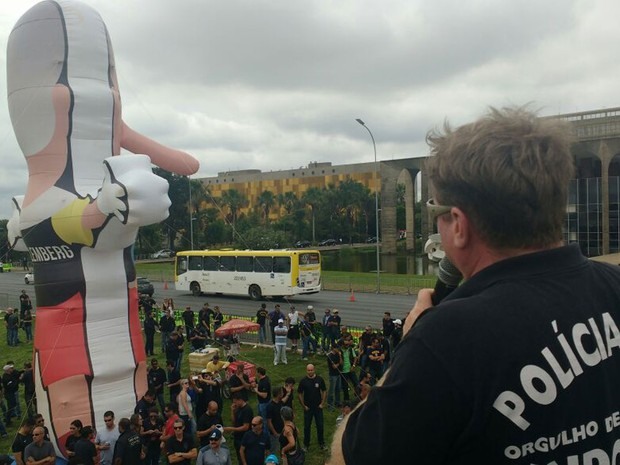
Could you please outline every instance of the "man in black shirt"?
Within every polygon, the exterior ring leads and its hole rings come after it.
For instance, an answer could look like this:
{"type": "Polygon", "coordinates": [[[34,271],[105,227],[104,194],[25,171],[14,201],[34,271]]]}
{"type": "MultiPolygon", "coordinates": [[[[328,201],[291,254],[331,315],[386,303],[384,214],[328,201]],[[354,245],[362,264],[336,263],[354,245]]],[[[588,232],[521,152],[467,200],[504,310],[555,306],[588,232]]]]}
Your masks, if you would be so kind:
{"type": "Polygon", "coordinates": [[[268,312],[266,308],[266,304],[262,303],[259,309],[256,314],[256,322],[260,325],[258,333],[259,333],[259,343],[262,344],[266,342],[266,320],[268,316],[268,312]]]}
{"type": "Polygon", "coordinates": [[[36,403],[36,398],[35,385],[33,375],[32,362],[24,362],[24,369],[20,376],[20,380],[24,387],[24,398],[27,409],[29,416],[33,416],[37,412],[36,403]]]}
{"type": "Polygon", "coordinates": [[[267,407],[267,421],[266,425],[269,432],[270,432],[271,446],[271,451],[276,454],[279,454],[279,437],[282,432],[284,425],[280,412],[284,404],[282,403],[283,389],[280,387],[275,387],[272,391],[272,397],[271,401],[267,407]]]}
{"type": "MultiPolygon", "coordinates": [[[[567,199],[573,195],[579,204],[578,183],[573,183],[575,157],[583,168],[582,157],[572,153],[573,127],[565,120],[540,118],[525,108],[490,109],[481,119],[455,129],[445,124],[443,134],[430,133],[431,155],[427,161],[430,198],[425,210],[441,236],[442,247],[451,264],[441,263],[454,288],[450,294],[423,288],[403,327],[405,334],[380,385],[372,388],[364,402],[347,416],[334,439],[331,462],[359,465],[402,463],[405,446],[408,461],[418,464],[609,464],[617,462],[620,440],[617,418],[620,398],[620,268],[586,259],[577,244],[563,245],[567,199]],[[465,282],[456,287],[460,271],[465,282]]],[[[609,167],[608,148],[602,143],[601,165],[609,167]]]]}
{"type": "Polygon", "coordinates": [[[314,364],[308,364],[306,368],[307,376],[300,380],[298,387],[298,398],[304,410],[304,445],[307,449],[310,443],[312,420],[316,423],[318,443],[321,449],[325,450],[323,408],[325,404],[326,396],[327,392],[325,383],[322,377],[316,374],[314,364]]]}
{"type": "Polygon", "coordinates": [[[147,421],[149,417],[149,410],[153,407],[155,407],[155,399],[156,395],[155,392],[149,389],[139,401],[134,409],[134,413],[139,414],[142,418],[143,422],[147,421]]]}
{"type": "Polygon", "coordinates": [[[167,386],[169,389],[170,403],[177,403],[176,399],[181,390],[181,377],[179,372],[176,368],[176,362],[172,360],[167,360],[168,381],[167,386]]]}
{"type": "Polygon", "coordinates": [[[195,446],[193,438],[189,434],[185,434],[185,426],[183,420],[179,419],[173,423],[174,436],[168,439],[166,446],[168,464],[191,465],[191,461],[197,457],[197,450],[195,446]]]}
{"type": "Polygon", "coordinates": [[[162,352],[165,353],[167,344],[171,333],[174,331],[176,327],[174,318],[173,318],[169,309],[166,309],[164,313],[159,322],[160,331],[161,331],[162,352]]]}
{"type": "Polygon", "coordinates": [[[145,351],[147,356],[154,356],[154,336],[158,325],[157,324],[151,313],[146,313],[144,320],[143,325],[145,336],[145,351]]]}
{"type": "Polygon", "coordinates": [[[245,465],[263,465],[265,458],[271,448],[270,442],[270,437],[264,426],[263,417],[257,416],[251,419],[251,430],[245,433],[242,439],[242,443],[240,449],[240,454],[242,458],[241,464],[245,465]]]}
{"type": "Polygon", "coordinates": [[[191,330],[195,327],[194,320],[194,312],[192,311],[190,306],[187,306],[184,311],[183,310],[182,317],[184,322],[185,330],[185,334],[188,339],[191,332],[191,330]]]}
{"type": "Polygon", "coordinates": [[[196,326],[190,330],[188,338],[191,344],[194,351],[198,351],[204,348],[206,341],[207,337],[205,333],[204,334],[204,329],[200,326],[196,326]]]}
{"type": "Polygon", "coordinates": [[[209,445],[209,437],[216,428],[216,425],[223,425],[222,417],[218,410],[218,404],[212,400],[207,406],[207,409],[205,413],[199,417],[197,424],[197,436],[200,442],[200,448],[209,445]]]}
{"type": "Polygon", "coordinates": [[[97,459],[97,450],[93,442],[94,432],[91,426],[84,426],[80,432],[81,436],[74,446],[74,456],[72,460],[83,465],[93,465],[97,459]]]}
{"type": "Polygon", "coordinates": [[[258,404],[258,412],[266,423],[267,407],[271,399],[271,383],[269,378],[266,374],[266,370],[262,367],[258,367],[256,372],[257,372],[258,381],[253,391],[257,394],[258,404]]]}
{"type": "Polygon", "coordinates": [[[25,461],[24,453],[26,446],[32,442],[32,438],[31,434],[34,426],[33,422],[29,419],[25,419],[22,423],[16,434],[15,438],[12,444],[11,450],[16,462],[16,465],[24,465],[25,461]]]}
{"type": "Polygon", "coordinates": [[[147,377],[148,389],[154,392],[161,410],[162,412],[165,404],[164,397],[164,386],[166,383],[166,371],[160,367],[156,358],[152,358],[150,366],[147,371],[147,377]]]}
{"type": "Polygon", "coordinates": [[[21,418],[21,411],[18,397],[18,393],[20,377],[20,372],[14,369],[14,364],[10,363],[4,366],[4,372],[2,376],[2,381],[4,393],[7,403],[8,410],[7,413],[7,425],[8,425],[12,417],[21,418]]]}
{"type": "Polygon", "coordinates": [[[253,416],[253,412],[251,408],[243,398],[240,393],[233,393],[231,396],[231,419],[234,426],[224,427],[224,432],[233,432],[234,445],[237,456],[238,463],[241,463],[240,448],[243,436],[245,432],[249,431],[253,416]]]}
{"type": "Polygon", "coordinates": [[[198,319],[198,324],[204,331],[208,338],[211,338],[211,331],[210,327],[211,323],[211,318],[213,311],[209,307],[208,303],[205,303],[199,312],[198,319]]]}
{"type": "Polygon", "coordinates": [[[249,399],[249,392],[252,388],[248,375],[244,373],[244,367],[243,363],[238,363],[236,367],[235,373],[230,377],[229,382],[230,389],[231,393],[239,393],[247,403],[249,399]]]}
{"type": "Polygon", "coordinates": [[[122,418],[118,424],[120,435],[116,442],[114,452],[113,465],[141,465],[142,461],[145,455],[139,435],[134,431],[132,430],[130,422],[128,418],[122,418]]]}

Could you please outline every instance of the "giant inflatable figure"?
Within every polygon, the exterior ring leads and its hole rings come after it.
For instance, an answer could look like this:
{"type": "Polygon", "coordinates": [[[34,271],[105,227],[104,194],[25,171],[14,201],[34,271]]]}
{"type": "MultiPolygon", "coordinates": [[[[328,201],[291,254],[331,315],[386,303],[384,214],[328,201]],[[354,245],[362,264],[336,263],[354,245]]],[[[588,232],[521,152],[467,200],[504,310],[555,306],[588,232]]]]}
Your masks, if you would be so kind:
{"type": "Polygon", "coordinates": [[[36,280],[37,324],[34,342],[34,361],[38,410],[45,418],[56,449],[64,455],[64,439],[74,418],[103,429],[103,413],[108,410],[114,411],[117,418],[131,414],[136,403],[146,390],[145,356],[138,318],[136,278],[132,250],[138,227],[164,220],[170,205],[167,182],[152,173],[151,163],[184,176],[197,172],[198,162],[188,154],[167,148],[131,130],[121,119],[121,103],[111,43],[104,23],[98,13],[83,3],[58,0],[41,2],[26,12],[12,30],[8,44],[8,102],[12,125],[28,166],[29,176],[25,197],[13,199],[18,212],[9,222],[10,238],[23,239],[33,261],[36,280]],[[120,155],[121,147],[140,155],[120,155]]]}

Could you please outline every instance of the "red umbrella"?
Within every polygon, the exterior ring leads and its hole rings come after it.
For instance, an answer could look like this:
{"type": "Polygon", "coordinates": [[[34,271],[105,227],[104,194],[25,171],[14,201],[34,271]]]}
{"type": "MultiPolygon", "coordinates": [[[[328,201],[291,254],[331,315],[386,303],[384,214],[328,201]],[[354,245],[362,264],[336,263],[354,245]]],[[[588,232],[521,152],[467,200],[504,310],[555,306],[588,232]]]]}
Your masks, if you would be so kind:
{"type": "Polygon", "coordinates": [[[215,337],[221,337],[228,336],[234,334],[241,334],[250,331],[257,331],[261,326],[257,323],[245,320],[237,319],[231,319],[220,327],[215,331],[215,337]]]}

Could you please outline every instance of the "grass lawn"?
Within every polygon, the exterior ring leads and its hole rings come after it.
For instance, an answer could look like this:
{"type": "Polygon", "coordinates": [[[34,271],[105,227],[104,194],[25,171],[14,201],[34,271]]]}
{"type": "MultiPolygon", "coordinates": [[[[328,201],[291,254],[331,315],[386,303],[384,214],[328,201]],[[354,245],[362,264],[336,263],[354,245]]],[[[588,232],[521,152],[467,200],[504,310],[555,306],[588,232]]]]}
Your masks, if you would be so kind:
{"type": "MultiPolygon", "coordinates": [[[[285,377],[292,376],[297,381],[305,376],[305,368],[307,363],[314,363],[318,374],[328,383],[327,366],[325,357],[319,355],[311,356],[309,362],[301,360],[301,355],[288,353],[288,365],[273,366],[273,349],[259,347],[254,349],[252,345],[242,344],[241,349],[240,359],[265,368],[273,386],[283,385],[285,377]]],[[[24,362],[32,361],[32,344],[22,343],[17,347],[7,347],[6,342],[6,330],[4,326],[0,332],[0,345],[2,349],[3,358],[0,363],[4,364],[9,361],[13,362],[17,368],[22,369],[24,362]]],[[[311,445],[306,455],[306,464],[311,465],[323,464],[327,456],[325,452],[320,451],[316,438],[316,429],[313,425],[311,445]]],[[[329,446],[335,429],[335,421],[339,412],[325,410],[325,434],[326,442],[329,446]]],[[[18,421],[13,420],[13,425],[6,428],[10,436],[0,439],[0,453],[10,453],[11,445],[16,433],[18,421]]],[[[296,416],[295,422],[302,436],[303,434],[303,410],[295,397],[294,408],[296,416]]],[[[156,352],[160,365],[165,367],[165,357],[161,355],[159,335],[156,334],[155,344],[156,352]]],[[[230,401],[224,400],[223,418],[226,425],[230,425],[230,401]]],[[[182,376],[186,377],[190,373],[188,359],[189,349],[186,349],[182,366],[182,376]]],[[[256,416],[258,412],[256,396],[252,395],[249,403],[256,416]]],[[[22,408],[22,413],[26,411],[23,398],[23,387],[20,387],[20,400],[22,408]]],[[[20,331],[20,340],[25,341],[25,333],[20,331]]],[[[237,463],[233,448],[232,452],[233,463],[237,463]]],[[[117,413],[117,419],[122,416],[117,413]]],[[[164,392],[167,400],[168,393],[164,392]]],[[[161,463],[165,463],[164,458],[161,463]]]]}

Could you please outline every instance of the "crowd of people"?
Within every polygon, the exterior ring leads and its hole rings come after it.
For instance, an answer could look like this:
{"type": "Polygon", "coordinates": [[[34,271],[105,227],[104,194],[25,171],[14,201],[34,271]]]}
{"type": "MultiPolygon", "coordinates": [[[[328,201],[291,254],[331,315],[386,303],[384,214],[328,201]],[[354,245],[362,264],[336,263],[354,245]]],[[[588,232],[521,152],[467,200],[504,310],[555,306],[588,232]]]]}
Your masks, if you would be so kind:
{"type": "MultiPolygon", "coordinates": [[[[161,336],[161,353],[165,355],[165,367],[153,356],[147,371],[148,390],[135,406],[134,415],[116,422],[114,411],[104,413],[105,431],[98,431],[76,419],[63,437],[62,452],[71,464],[127,465],[131,464],[158,465],[164,455],[169,463],[209,465],[230,463],[233,453],[241,465],[257,465],[267,463],[302,464],[311,445],[313,422],[319,450],[326,451],[323,409],[341,409],[340,421],[367,392],[385,370],[393,350],[402,336],[402,322],[385,314],[380,332],[369,327],[356,339],[343,324],[338,310],[326,309],[324,317],[318,320],[311,305],[302,314],[291,306],[286,316],[277,303],[271,312],[262,303],[255,316],[260,326],[257,344],[269,345],[269,333],[274,350],[274,365],[287,364],[287,355],[303,360],[314,354],[322,372],[327,367],[327,380],[318,374],[314,364],[307,364],[305,377],[297,381],[290,375],[280,387],[272,384],[265,368],[257,366],[255,379],[250,379],[242,362],[238,363],[233,374],[227,376],[226,370],[235,360],[235,352],[229,348],[239,342],[237,338],[214,339],[214,332],[224,321],[221,309],[205,304],[198,313],[188,307],[181,312],[182,326],[172,299],[166,299],[160,309],[152,298],[142,296],[139,303],[144,314],[145,351],[150,356],[155,355],[154,336],[158,331],[161,336]],[[227,357],[216,353],[203,371],[186,376],[181,375],[181,362],[187,346],[197,351],[208,343],[225,345],[227,357]],[[224,410],[224,385],[230,390],[231,404],[229,413],[224,410]],[[303,415],[303,433],[299,432],[295,423],[295,409],[303,415]]],[[[42,416],[37,414],[31,364],[27,363],[22,371],[16,370],[12,363],[7,363],[2,380],[3,398],[0,403],[7,426],[23,418],[11,448],[17,465],[42,460],[54,451],[46,445],[48,439],[42,416]],[[18,388],[23,385],[28,414],[22,414],[18,400],[18,388]]],[[[7,435],[4,424],[0,423],[0,434],[7,435]]]]}

